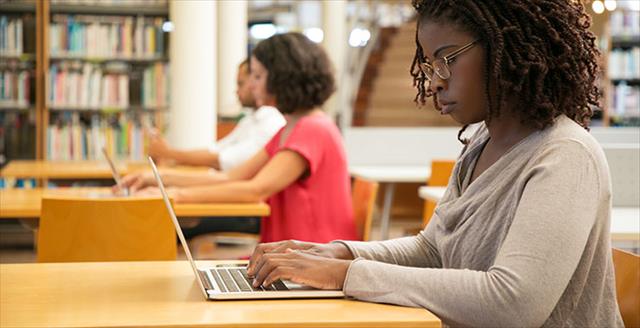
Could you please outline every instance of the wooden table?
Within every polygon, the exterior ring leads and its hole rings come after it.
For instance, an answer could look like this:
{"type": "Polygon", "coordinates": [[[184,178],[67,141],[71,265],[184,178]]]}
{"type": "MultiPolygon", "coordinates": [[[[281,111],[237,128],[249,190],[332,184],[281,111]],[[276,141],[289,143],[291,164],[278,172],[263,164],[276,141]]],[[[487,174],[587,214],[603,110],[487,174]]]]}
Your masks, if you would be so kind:
{"type": "MultiPolygon", "coordinates": [[[[440,321],[436,316],[424,309],[369,303],[346,299],[231,301],[205,301],[187,261],[166,261],[162,262],[144,262],[4,264],[0,265],[0,327],[176,327],[180,326],[211,327],[389,327],[440,327],[440,321]]],[[[210,264],[223,262],[200,262],[210,264]]]]}
{"type": "MultiPolygon", "coordinates": [[[[110,188],[79,188],[67,188],[45,189],[41,188],[25,189],[0,189],[0,219],[16,218],[25,219],[39,219],[41,212],[41,200],[44,195],[59,195],[95,197],[110,193],[110,188]]],[[[264,203],[227,203],[187,204],[175,203],[174,208],[178,217],[233,216],[265,216],[270,214],[270,208],[264,203]]]]}
{"type": "MultiPolygon", "coordinates": [[[[0,176],[4,178],[17,179],[27,178],[42,179],[63,179],[76,180],[99,179],[112,179],[112,173],[106,160],[98,161],[57,161],[35,160],[12,160],[0,172],[0,176]]],[[[118,172],[122,175],[141,170],[150,170],[149,162],[136,162],[128,161],[114,163],[118,172]]],[[[177,166],[170,169],[182,171],[201,171],[205,172],[209,168],[201,167],[193,167],[177,166]]]]}
{"type": "MultiPolygon", "coordinates": [[[[611,238],[613,241],[628,242],[640,246],[640,208],[636,207],[613,207],[611,213],[611,223],[610,228],[611,238]]],[[[443,197],[447,187],[437,187],[421,186],[418,192],[420,197],[427,200],[433,201],[437,203],[443,197]]]]}
{"type": "Polygon", "coordinates": [[[385,192],[382,212],[381,217],[381,239],[388,239],[389,226],[391,217],[391,210],[395,189],[395,183],[425,183],[430,176],[431,171],[429,166],[415,166],[393,165],[381,165],[377,166],[349,166],[350,175],[385,184],[385,192]]]}

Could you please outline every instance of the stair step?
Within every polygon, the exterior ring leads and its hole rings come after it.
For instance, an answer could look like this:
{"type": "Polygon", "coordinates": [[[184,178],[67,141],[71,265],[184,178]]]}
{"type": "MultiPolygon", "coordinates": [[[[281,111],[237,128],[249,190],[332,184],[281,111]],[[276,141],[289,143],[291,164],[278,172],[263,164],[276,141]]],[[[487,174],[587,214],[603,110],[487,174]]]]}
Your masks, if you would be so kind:
{"type": "Polygon", "coordinates": [[[448,116],[443,116],[434,110],[430,101],[421,109],[413,102],[417,92],[414,86],[409,70],[415,54],[415,22],[410,22],[400,27],[396,34],[392,35],[388,46],[381,57],[382,61],[378,64],[376,76],[369,92],[369,108],[365,115],[365,125],[370,126],[457,126],[459,125],[448,116]]]}

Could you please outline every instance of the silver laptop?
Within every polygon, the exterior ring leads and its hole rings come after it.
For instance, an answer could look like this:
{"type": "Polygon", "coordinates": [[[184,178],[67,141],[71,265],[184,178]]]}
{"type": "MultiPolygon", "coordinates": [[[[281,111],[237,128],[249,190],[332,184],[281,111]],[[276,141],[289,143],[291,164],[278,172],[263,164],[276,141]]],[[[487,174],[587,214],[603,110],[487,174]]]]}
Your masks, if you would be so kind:
{"type": "Polygon", "coordinates": [[[344,293],[340,290],[321,290],[284,280],[275,283],[268,287],[253,288],[251,279],[247,274],[246,267],[247,263],[236,265],[226,265],[198,268],[192,257],[172,206],[168,197],[154,161],[149,157],[149,161],[161,192],[168,211],[175,227],[179,239],[194,273],[200,289],[207,300],[230,300],[255,299],[300,298],[335,298],[344,297],[344,293]]]}
{"type": "Polygon", "coordinates": [[[121,178],[117,171],[115,166],[108,153],[105,147],[102,147],[102,152],[106,159],[110,167],[112,174],[114,180],[115,180],[116,184],[118,187],[122,192],[124,196],[128,196],[129,192],[128,188],[124,187],[122,183],[121,178]]]}

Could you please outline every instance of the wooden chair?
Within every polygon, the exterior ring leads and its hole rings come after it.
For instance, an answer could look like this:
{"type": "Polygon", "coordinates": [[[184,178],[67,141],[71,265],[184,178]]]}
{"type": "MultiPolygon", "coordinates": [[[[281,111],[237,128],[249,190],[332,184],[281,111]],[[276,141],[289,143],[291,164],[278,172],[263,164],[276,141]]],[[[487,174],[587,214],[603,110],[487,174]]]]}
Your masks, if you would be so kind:
{"type": "Polygon", "coordinates": [[[613,258],[615,273],[617,299],[619,307],[625,327],[640,327],[640,256],[619,249],[613,248],[613,258]]]}
{"type": "MultiPolygon", "coordinates": [[[[433,160],[431,164],[431,175],[428,180],[427,183],[428,186],[447,186],[450,177],[453,170],[455,164],[455,160],[433,160]]],[[[436,202],[425,200],[424,204],[422,228],[426,227],[432,216],[434,212],[436,206],[436,202]]]]}
{"type": "Polygon", "coordinates": [[[370,241],[370,236],[372,223],[372,219],[379,186],[378,182],[371,181],[356,177],[353,182],[352,187],[352,203],[354,219],[359,239],[363,241],[370,241]]]}
{"type": "Polygon", "coordinates": [[[175,260],[177,255],[176,233],[162,198],[47,198],[42,199],[42,214],[38,231],[37,254],[37,262],[75,262],[98,261],[175,260]]]}
{"type": "MultiPolygon", "coordinates": [[[[373,213],[379,185],[378,183],[359,178],[355,178],[352,187],[352,203],[356,227],[359,238],[364,241],[368,241],[370,237],[373,213]]],[[[205,254],[210,254],[215,252],[217,242],[224,240],[234,243],[249,244],[258,244],[260,237],[258,234],[231,232],[220,232],[218,233],[210,233],[194,237],[190,242],[190,248],[194,256],[205,254]]]]}

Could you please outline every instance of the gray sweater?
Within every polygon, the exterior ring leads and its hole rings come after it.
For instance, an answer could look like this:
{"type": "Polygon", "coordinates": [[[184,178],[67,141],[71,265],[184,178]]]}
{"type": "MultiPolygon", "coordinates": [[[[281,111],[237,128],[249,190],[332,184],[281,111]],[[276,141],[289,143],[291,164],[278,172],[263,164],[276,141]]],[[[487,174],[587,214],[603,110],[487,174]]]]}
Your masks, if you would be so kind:
{"type": "Polygon", "coordinates": [[[517,144],[469,185],[469,180],[476,161],[489,136],[484,124],[476,133],[457,161],[446,191],[426,229],[416,236],[378,242],[344,242],[356,258],[350,265],[344,285],[345,294],[361,300],[425,308],[439,316],[445,325],[466,326],[623,327],[616,300],[609,230],[611,205],[611,189],[607,163],[599,145],[583,128],[565,116],[560,116],[552,126],[532,134],[517,144]]]}

